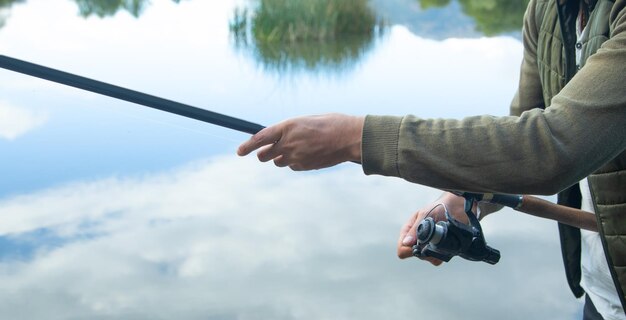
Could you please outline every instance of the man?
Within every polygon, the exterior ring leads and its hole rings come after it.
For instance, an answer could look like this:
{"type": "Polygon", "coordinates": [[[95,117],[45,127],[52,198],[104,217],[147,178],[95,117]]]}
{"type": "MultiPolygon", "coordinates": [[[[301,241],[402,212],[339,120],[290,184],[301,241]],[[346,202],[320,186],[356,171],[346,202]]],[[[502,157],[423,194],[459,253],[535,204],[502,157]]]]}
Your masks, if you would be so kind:
{"type": "MultiPolygon", "coordinates": [[[[477,116],[460,120],[422,119],[412,116],[400,117],[378,116],[357,117],[336,114],[292,119],[265,129],[240,146],[238,153],[242,156],[260,148],[258,156],[261,161],[273,160],[277,166],[300,170],[320,169],[346,161],[361,162],[365,173],[402,177],[409,181],[443,189],[480,192],[546,194],[560,193],[559,202],[570,205],[580,205],[579,181],[588,176],[590,198],[598,220],[602,246],[606,256],[610,277],[614,284],[622,315],[626,289],[626,101],[626,0],[588,0],[531,0],[524,21],[524,54],[518,91],[511,107],[513,116],[503,117],[477,116]],[[577,27],[581,32],[577,42],[577,27]]],[[[580,231],[560,226],[568,281],[576,296],[582,296],[580,262],[580,231]]]]}
{"type": "MultiPolygon", "coordinates": [[[[586,293],[584,315],[584,319],[626,319],[621,301],[603,249],[602,238],[597,232],[583,231],[559,223],[563,254],[568,282],[575,296],[579,297],[586,293]]],[[[609,16],[613,3],[599,3],[595,2],[580,2],[579,7],[574,3],[559,3],[562,18],[577,12],[575,23],[576,44],[580,42],[580,46],[575,45],[575,66],[578,71],[586,61],[582,54],[583,50],[595,52],[595,48],[589,50],[590,39],[607,36],[609,27],[607,22],[598,23],[598,17],[609,16]],[[591,22],[596,24],[591,27],[587,26],[589,18],[597,19],[591,22]]],[[[511,108],[511,115],[518,115],[534,106],[542,108],[551,104],[538,94],[541,93],[549,99],[553,94],[546,94],[542,78],[534,85],[541,85],[534,90],[524,85],[538,73],[537,53],[532,51],[536,47],[533,43],[529,29],[538,27],[531,25],[528,15],[525,20],[525,43],[526,53],[522,69],[521,86],[511,108]]],[[[559,194],[559,203],[566,205],[581,208],[587,211],[595,212],[588,180],[584,178],[580,183],[569,188],[559,194]]],[[[434,203],[418,211],[402,228],[398,246],[398,254],[400,258],[406,258],[412,255],[411,248],[417,241],[412,235],[425,213],[433,207],[434,203]]],[[[445,194],[437,201],[446,203],[449,208],[462,208],[463,199],[450,194],[445,194]]],[[[431,260],[431,263],[438,265],[441,261],[431,260]]],[[[532,14],[531,7],[528,14],[532,14]]]]}

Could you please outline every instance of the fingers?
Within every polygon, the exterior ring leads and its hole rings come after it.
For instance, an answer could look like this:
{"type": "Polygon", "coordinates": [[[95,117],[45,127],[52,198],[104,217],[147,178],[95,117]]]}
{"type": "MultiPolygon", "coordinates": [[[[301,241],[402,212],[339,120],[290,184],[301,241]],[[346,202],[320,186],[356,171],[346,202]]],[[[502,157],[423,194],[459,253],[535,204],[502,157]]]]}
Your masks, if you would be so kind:
{"type": "Polygon", "coordinates": [[[406,237],[403,240],[403,245],[408,245],[412,246],[417,243],[417,229],[418,225],[422,222],[422,219],[415,219],[414,223],[411,225],[406,237]]]}
{"type": "Polygon", "coordinates": [[[267,146],[261,148],[257,154],[258,159],[262,162],[266,162],[270,160],[274,159],[278,157],[283,157],[282,154],[281,148],[279,144],[281,142],[277,142],[267,146]]]}
{"type": "Polygon", "coordinates": [[[416,222],[420,212],[418,211],[410,217],[408,221],[401,227],[400,234],[398,241],[397,250],[397,254],[400,259],[408,258],[413,256],[412,249],[413,245],[417,244],[416,238],[410,231],[413,226],[416,222]]]}
{"type": "Polygon", "coordinates": [[[288,125],[288,122],[284,122],[264,129],[253,135],[250,139],[239,146],[237,153],[240,156],[245,156],[255,150],[259,149],[257,156],[260,161],[265,162],[272,160],[274,160],[275,165],[279,167],[288,167],[295,171],[301,171],[307,169],[300,164],[293,164],[289,154],[285,154],[284,148],[282,144],[284,135],[288,125]]]}
{"type": "Polygon", "coordinates": [[[402,246],[398,248],[397,254],[400,259],[404,259],[408,258],[413,257],[413,248],[412,247],[402,246]]]}
{"type": "MultiPolygon", "coordinates": [[[[399,258],[404,259],[414,257],[413,254],[413,250],[412,246],[410,247],[403,246],[398,249],[398,254],[399,258]]],[[[424,257],[426,258],[421,258],[419,259],[424,260],[430,262],[432,265],[437,266],[442,265],[443,261],[430,257],[424,257]]]]}
{"type": "Polygon", "coordinates": [[[430,258],[426,258],[423,260],[429,261],[432,265],[437,266],[441,265],[443,262],[442,260],[434,259],[436,258],[432,258],[428,257],[430,258]]]}
{"type": "Polygon", "coordinates": [[[417,218],[420,214],[415,214],[413,218],[403,227],[403,231],[406,230],[403,236],[402,231],[401,233],[400,242],[398,246],[398,254],[399,258],[403,259],[413,257],[413,246],[417,244],[416,231],[421,219],[418,220],[417,218]]]}
{"type": "MultiPolygon", "coordinates": [[[[417,228],[424,218],[426,218],[428,211],[433,215],[437,215],[443,212],[443,209],[439,207],[432,207],[434,204],[424,209],[419,210],[411,216],[407,222],[401,227],[397,248],[397,254],[400,259],[404,259],[413,257],[413,247],[417,242],[417,228]],[[432,211],[428,208],[433,208],[432,211]]],[[[442,261],[431,257],[419,258],[425,260],[436,266],[442,264],[442,261]]]]}
{"type": "Polygon", "coordinates": [[[239,156],[243,156],[247,155],[251,152],[261,147],[266,145],[273,144],[281,139],[283,130],[281,124],[266,128],[253,135],[250,139],[239,146],[237,153],[239,156]]]}
{"type": "Polygon", "coordinates": [[[281,155],[281,156],[274,158],[274,164],[278,167],[285,167],[289,165],[289,163],[285,158],[285,157],[281,155]]]}

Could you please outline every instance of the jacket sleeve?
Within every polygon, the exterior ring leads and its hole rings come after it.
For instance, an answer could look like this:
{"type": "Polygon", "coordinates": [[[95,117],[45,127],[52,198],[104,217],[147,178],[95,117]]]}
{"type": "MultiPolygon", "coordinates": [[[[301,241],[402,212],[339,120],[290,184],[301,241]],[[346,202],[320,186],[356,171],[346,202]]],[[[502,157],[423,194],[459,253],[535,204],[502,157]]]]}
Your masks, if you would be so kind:
{"type": "Polygon", "coordinates": [[[517,91],[510,106],[510,115],[519,116],[525,111],[537,108],[544,108],[543,92],[539,75],[537,60],[537,50],[538,28],[536,24],[535,14],[536,1],[532,0],[529,4],[525,13],[523,21],[522,41],[523,43],[524,53],[520,71],[520,77],[517,91]]]}
{"type": "Polygon", "coordinates": [[[623,1],[618,0],[614,6],[620,6],[611,17],[612,30],[610,37],[577,74],[551,102],[551,106],[544,110],[535,108],[524,112],[519,116],[498,117],[486,116],[469,117],[461,120],[449,119],[423,119],[413,116],[398,117],[384,116],[367,116],[363,130],[362,155],[363,170],[367,174],[377,174],[400,177],[412,182],[443,189],[482,192],[536,194],[553,194],[574,184],[622,152],[626,147],[626,98],[624,82],[626,71],[626,12],[623,1]]]}

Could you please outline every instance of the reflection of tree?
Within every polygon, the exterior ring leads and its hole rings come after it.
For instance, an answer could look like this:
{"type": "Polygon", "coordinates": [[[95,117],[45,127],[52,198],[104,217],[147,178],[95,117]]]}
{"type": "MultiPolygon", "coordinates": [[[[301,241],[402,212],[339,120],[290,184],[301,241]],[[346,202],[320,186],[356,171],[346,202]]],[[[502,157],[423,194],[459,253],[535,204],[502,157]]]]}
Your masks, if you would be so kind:
{"type": "MultiPolygon", "coordinates": [[[[138,17],[150,2],[149,0],[74,0],[79,8],[79,14],[84,17],[95,15],[99,17],[114,16],[119,10],[123,10],[127,11],[135,17],[138,17]]],[[[177,3],[181,0],[172,0],[177,3]]]]}
{"type": "Polygon", "coordinates": [[[13,4],[20,3],[24,2],[24,0],[0,0],[0,28],[4,26],[7,18],[8,13],[8,9],[10,9],[13,4]]]}
{"type": "MultiPolygon", "coordinates": [[[[521,29],[523,16],[529,0],[458,0],[463,9],[463,12],[475,20],[477,30],[487,35],[494,35],[513,31],[517,31],[521,29]]],[[[449,5],[452,0],[419,0],[422,8],[441,7],[449,5]]]]}
{"type": "Polygon", "coordinates": [[[422,9],[426,9],[434,7],[436,8],[440,7],[444,7],[450,4],[451,0],[418,0],[420,1],[420,5],[422,9]]]}
{"type": "Polygon", "coordinates": [[[337,72],[346,70],[353,66],[370,46],[371,42],[371,38],[360,36],[356,36],[339,40],[320,42],[316,42],[308,41],[304,42],[272,43],[258,43],[254,53],[257,60],[266,68],[281,73],[299,71],[303,70],[312,71],[330,70],[337,72]]]}
{"type": "Polygon", "coordinates": [[[378,28],[375,14],[370,8],[367,0],[260,0],[258,6],[254,7],[254,14],[249,14],[247,10],[236,9],[231,25],[231,31],[238,47],[253,53],[255,57],[263,66],[279,71],[286,71],[332,69],[343,69],[359,58],[370,46],[378,28]]]}
{"type": "Polygon", "coordinates": [[[74,0],[78,6],[80,16],[87,17],[93,15],[100,17],[113,16],[119,9],[124,9],[137,18],[147,4],[147,0],[74,0]]]}
{"type": "MultiPolygon", "coordinates": [[[[79,15],[83,17],[88,17],[92,15],[95,15],[102,18],[115,15],[118,11],[123,10],[127,11],[135,17],[138,17],[146,7],[150,4],[150,0],[72,0],[78,5],[79,11],[79,15]]],[[[0,28],[4,26],[8,15],[8,11],[13,4],[26,2],[23,0],[0,0],[0,28]]],[[[180,0],[171,0],[179,4],[180,0]]]]}
{"type": "Polygon", "coordinates": [[[20,3],[25,1],[23,0],[0,0],[0,9],[8,8],[12,6],[15,3],[20,3]]]}

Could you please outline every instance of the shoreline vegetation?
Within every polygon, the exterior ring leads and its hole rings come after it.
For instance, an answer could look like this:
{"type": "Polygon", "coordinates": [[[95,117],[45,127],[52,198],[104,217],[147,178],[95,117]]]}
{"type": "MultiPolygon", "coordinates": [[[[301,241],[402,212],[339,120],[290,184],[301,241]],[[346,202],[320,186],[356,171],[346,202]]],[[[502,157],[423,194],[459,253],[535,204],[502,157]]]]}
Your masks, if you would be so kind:
{"type": "MultiPolygon", "coordinates": [[[[252,29],[255,39],[267,43],[275,42],[324,41],[329,41],[348,36],[364,36],[374,34],[377,21],[375,13],[370,7],[367,0],[261,0],[254,14],[252,29]]],[[[241,18],[234,21],[242,21],[241,18]]]]}
{"type": "MultiPolygon", "coordinates": [[[[434,10],[432,17],[421,13],[433,9],[439,9],[449,6],[458,6],[463,13],[474,21],[476,30],[487,36],[492,36],[521,29],[522,18],[529,0],[513,1],[505,0],[299,0],[247,0],[234,10],[229,26],[235,49],[250,56],[266,70],[284,73],[304,71],[340,73],[352,69],[373,48],[376,41],[384,36],[389,24],[386,20],[413,26],[418,30],[422,27],[429,32],[437,32],[455,23],[454,17],[444,16],[434,10]],[[392,7],[396,9],[385,10],[380,8],[392,7]],[[417,13],[412,19],[411,13],[417,13]]],[[[150,0],[69,0],[77,5],[77,14],[84,18],[94,17],[102,18],[113,17],[119,12],[125,12],[138,19],[150,5],[150,0]]],[[[0,29],[5,25],[14,5],[25,4],[28,0],[0,0],[0,29]]],[[[177,4],[182,0],[170,0],[177,4]]]]}
{"type": "MultiPolygon", "coordinates": [[[[78,6],[78,15],[84,18],[87,18],[94,15],[100,18],[111,17],[118,13],[120,11],[125,11],[132,15],[133,17],[138,18],[150,4],[150,0],[71,0],[78,6]]],[[[8,12],[3,14],[2,10],[8,11],[16,4],[22,4],[26,3],[26,0],[0,0],[0,27],[4,26],[8,12]]],[[[171,0],[178,4],[182,0],[171,0]]]]}
{"type": "MultiPolygon", "coordinates": [[[[523,17],[527,6],[530,0],[521,0],[517,1],[505,0],[456,0],[461,7],[464,14],[470,17],[474,20],[476,30],[482,33],[486,36],[494,36],[509,32],[515,32],[521,30],[523,17]]],[[[453,0],[418,0],[421,9],[425,10],[435,8],[443,8],[452,4],[453,0]]]]}
{"type": "Polygon", "coordinates": [[[280,72],[289,70],[294,71],[304,69],[308,71],[331,69],[339,71],[344,70],[355,63],[372,46],[373,40],[384,32],[384,24],[376,15],[375,11],[370,8],[368,0],[259,0],[255,6],[235,9],[230,24],[230,31],[234,38],[236,47],[251,52],[264,67],[280,72]]]}

